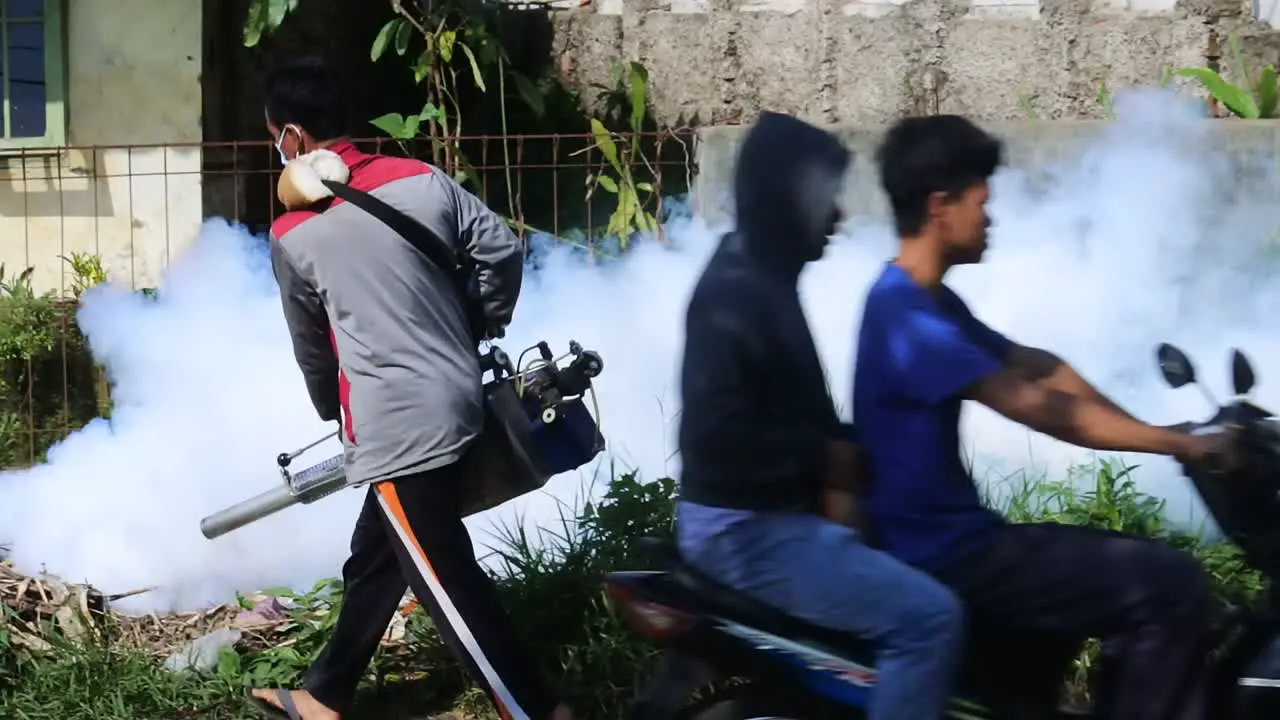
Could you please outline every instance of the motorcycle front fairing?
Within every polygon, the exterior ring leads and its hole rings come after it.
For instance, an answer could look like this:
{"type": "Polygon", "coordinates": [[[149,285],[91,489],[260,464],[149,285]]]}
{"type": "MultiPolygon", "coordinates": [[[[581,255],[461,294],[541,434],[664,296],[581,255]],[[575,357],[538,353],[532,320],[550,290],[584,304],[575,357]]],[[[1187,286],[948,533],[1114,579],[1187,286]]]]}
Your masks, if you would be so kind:
{"type": "Polygon", "coordinates": [[[1221,431],[1223,421],[1242,422],[1241,451],[1243,455],[1239,469],[1225,476],[1216,476],[1201,468],[1184,465],[1184,469],[1206,507],[1226,538],[1241,549],[1248,564],[1259,571],[1269,580],[1280,576],[1280,425],[1267,412],[1248,403],[1241,402],[1230,405],[1199,430],[1206,432],[1221,431]]]}
{"type": "Polygon", "coordinates": [[[1247,563],[1262,574],[1265,585],[1260,601],[1227,609],[1219,622],[1213,676],[1215,706],[1209,716],[1256,720],[1280,717],[1280,605],[1273,580],[1280,575],[1280,424],[1264,410],[1244,401],[1225,407],[1203,430],[1216,431],[1227,420],[1242,427],[1241,448],[1242,456],[1239,469],[1225,476],[1214,476],[1200,468],[1185,467],[1187,476],[1225,537],[1240,549],[1247,563]]]}

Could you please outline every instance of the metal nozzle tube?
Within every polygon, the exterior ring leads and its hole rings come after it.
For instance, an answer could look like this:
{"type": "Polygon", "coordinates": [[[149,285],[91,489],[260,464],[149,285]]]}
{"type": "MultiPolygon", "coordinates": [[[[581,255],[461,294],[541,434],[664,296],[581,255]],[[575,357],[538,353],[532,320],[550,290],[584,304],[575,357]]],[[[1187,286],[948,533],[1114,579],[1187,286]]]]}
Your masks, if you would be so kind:
{"type": "Polygon", "coordinates": [[[308,504],[329,495],[346,486],[346,479],[343,454],[338,454],[324,461],[290,476],[286,475],[289,481],[202,519],[201,530],[205,538],[212,539],[259,520],[295,504],[308,504]]]}
{"type": "Polygon", "coordinates": [[[201,520],[200,526],[202,534],[208,539],[213,539],[261,519],[292,505],[299,503],[299,499],[291,493],[288,487],[282,483],[276,487],[217,512],[201,520]]]}

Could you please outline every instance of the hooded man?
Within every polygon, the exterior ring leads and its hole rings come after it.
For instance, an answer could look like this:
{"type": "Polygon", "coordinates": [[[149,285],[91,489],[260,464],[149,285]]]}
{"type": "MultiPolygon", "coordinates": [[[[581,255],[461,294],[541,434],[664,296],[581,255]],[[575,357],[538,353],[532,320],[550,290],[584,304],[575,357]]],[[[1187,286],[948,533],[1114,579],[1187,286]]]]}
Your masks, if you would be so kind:
{"type": "Polygon", "coordinates": [[[851,156],[836,138],[791,116],[765,112],[745,137],[734,175],[738,227],[724,237],[697,284],[688,307],[681,383],[682,407],[678,441],[683,466],[676,532],[683,559],[712,579],[809,623],[866,637],[878,642],[878,678],[869,709],[870,720],[919,720],[942,717],[961,643],[963,617],[956,597],[935,580],[864,544],[856,530],[822,515],[846,511],[861,489],[852,428],[839,421],[799,298],[798,277],[805,265],[820,258],[841,217],[837,201],[851,156]]]}
{"type": "Polygon", "coordinates": [[[423,602],[446,643],[485,691],[503,718],[515,720],[567,720],[571,717],[522,651],[490,578],[478,563],[459,508],[465,464],[483,424],[482,376],[472,324],[454,281],[402,236],[362,209],[326,196],[321,179],[344,182],[404,212],[471,255],[488,332],[495,336],[510,321],[523,276],[523,246],[495,213],[438,169],[420,161],[361,153],[346,135],[346,99],[335,71],[317,59],[301,59],[276,68],[267,80],[266,123],[284,164],[297,164],[282,176],[279,196],[289,209],[271,226],[271,257],[296,358],[320,418],[340,422],[349,478],[370,485],[351,540],[351,556],[343,566],[343,602],[331,639],[305,677],[305,690],[255,690],[252,695],[264,709],[279,717],[332,720],[348,708],[386,629],[408,588],[423,602]]]}

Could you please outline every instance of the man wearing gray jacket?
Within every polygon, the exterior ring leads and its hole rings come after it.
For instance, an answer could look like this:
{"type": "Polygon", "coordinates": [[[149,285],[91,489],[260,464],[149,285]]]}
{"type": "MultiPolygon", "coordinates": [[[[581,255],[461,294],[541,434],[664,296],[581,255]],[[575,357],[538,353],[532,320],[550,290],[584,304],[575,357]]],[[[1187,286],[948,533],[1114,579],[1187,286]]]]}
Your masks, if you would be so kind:
{"type": "MultiPolygon", "coordinates": [[[[423,602],[446,643],[486,691],[504,720],[567,720],[572,717],[520,649],[492,582],[478,563],[460,513],[459,497],[467,456],[483,425],[482,383],[475,339],[464,304],[451,277],[388,227],[356,206],[333,199],[309,209],[288,211],[271,225],[271,257],[296,358],[320,418],[340,423],[349,479],[370,484],[343,569],[344,599],[332,638],[305,678],[305,690],[253,690],[253,699],[276,717],[332,720],[349,708],[359,682],[407,588],[423,602]]],[[[420,161],[361,153],[346,136],[346,99],[335,71],[317,59],[290,62],[271,73],[267,80],[266,121],[284,163],[321,148],[336,154],[349,167],[349,186],[372,195],[423,224],[470,255],[489,334],[496,335],[509,323],[521,285],[525,249],[500,218],[438,169],[420,161]]]]}

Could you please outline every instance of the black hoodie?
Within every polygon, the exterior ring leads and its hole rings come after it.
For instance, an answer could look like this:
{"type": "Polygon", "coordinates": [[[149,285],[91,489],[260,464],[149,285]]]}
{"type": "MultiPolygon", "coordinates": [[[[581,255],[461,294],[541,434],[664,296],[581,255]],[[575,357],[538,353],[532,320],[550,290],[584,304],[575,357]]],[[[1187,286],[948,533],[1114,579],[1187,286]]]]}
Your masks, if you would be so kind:
{"type": "Polygon", "coordinates": [[[737,228],[723,238],[696,285],[687,312],[681,380],[682,407],[678,445],[682,456],[681,498],[709,506],[756,510],[816,509],[829,442],[843,434],[798,295],[798,275],[806,263],[819,258],[836,218],[836,198],[851,155],[835,137],[789,116],[765,112],[748,133],[740,150],[735,175],[737,228]]]}

